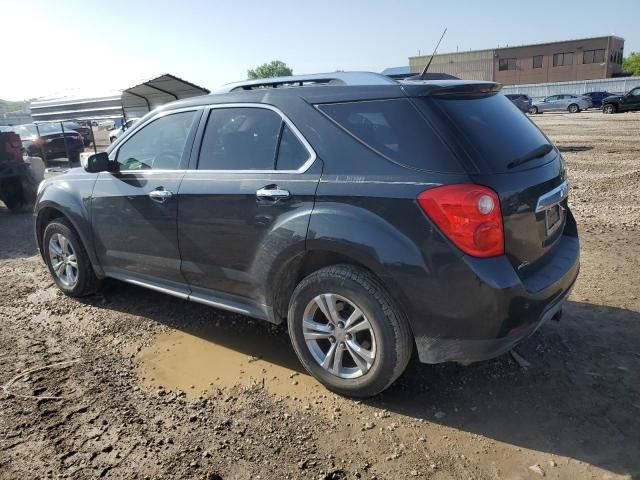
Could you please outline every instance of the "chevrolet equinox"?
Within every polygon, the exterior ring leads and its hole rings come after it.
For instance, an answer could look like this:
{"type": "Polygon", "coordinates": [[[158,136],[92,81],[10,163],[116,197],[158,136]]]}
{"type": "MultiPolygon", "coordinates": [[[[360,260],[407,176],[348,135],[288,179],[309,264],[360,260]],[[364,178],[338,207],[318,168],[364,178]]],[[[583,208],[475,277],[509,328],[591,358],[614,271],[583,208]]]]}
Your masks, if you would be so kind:
{"type": "Polygon", "coordinates": [[[466,364],[503,354],[551,318],[557,318],[579,271],[579,245],[576,224],[567,203],[568,186],[563,158],[549,139],[500,92],[499,83],[455,80],[394,80],[371,72],[343,72],[233,83],[216,94],[179,100],[151,111],[104,152],[83,159],[81,166],[40,184],[35,211],[35,232],[39,249],[57,286],[70,297],[92,294],[107,277],[278,324],[286,321],[293,348],[307,371],[332,391],[351,396],[371,396],[386,389],[404,370],[415,348],[421,363],[454,361],[466,364]]]}

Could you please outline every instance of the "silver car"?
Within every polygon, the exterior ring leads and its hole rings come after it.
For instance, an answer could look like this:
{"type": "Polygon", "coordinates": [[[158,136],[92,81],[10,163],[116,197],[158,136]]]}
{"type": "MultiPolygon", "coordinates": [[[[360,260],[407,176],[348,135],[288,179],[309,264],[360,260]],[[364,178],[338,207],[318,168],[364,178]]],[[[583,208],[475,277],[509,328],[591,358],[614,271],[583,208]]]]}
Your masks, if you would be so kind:
{"type": "Polygon", "coordinates": [[[591,98],[573,94],[560,94],[558,95],[553,95],[540,100],[534,101],[528,111],[531,114],[541,113],[547,111],[567,111],[571,113],[577,113],[581,111],[592,107],[591,98]]]}

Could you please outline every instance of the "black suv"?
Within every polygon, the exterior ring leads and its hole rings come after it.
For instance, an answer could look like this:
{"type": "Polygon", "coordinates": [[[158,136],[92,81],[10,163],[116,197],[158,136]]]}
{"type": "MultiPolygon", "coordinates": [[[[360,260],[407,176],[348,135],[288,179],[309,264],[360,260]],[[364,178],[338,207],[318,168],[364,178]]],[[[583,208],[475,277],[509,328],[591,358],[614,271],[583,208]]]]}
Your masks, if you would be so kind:
{"type": "Polygon", "coordinates": [[[602,107],[603,113],[613,114],[613,113],[629,111],[640,110],[640,87],[636,87],[624,95],[614,95],[607,97],[602,100],[602,107]]]}
{"type": "Polygon", "coordinates": [[[377,74],[350,72],[245,82],[227,87],[224,92],[174,102],[149,113],[102,154],[92,155],[79,167],[40,185],[35,226],[37,243],[57,285],[71,297],[95,292],[101,278],[110,277],[179,297],[276,323],[287,322],[293,346],[304,368],[330,389],[345,395],[370,396],[387,388],[405,369],[415,346],[421,362],[476,362],[502,354],[559,313],[579,270],[579,247],[576,224],[567,204],[567,173],[560,153],[530,120],[509,102],[495,83],[452,80],[399,82],[377,74]]]}

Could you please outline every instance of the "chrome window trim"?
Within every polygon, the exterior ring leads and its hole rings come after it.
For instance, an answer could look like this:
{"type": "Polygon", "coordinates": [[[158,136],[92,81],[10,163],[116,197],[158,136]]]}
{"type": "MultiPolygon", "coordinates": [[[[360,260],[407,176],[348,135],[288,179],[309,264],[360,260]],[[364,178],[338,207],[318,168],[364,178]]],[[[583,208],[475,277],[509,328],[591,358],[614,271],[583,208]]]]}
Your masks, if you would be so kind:
{"type": "Polygon", "coordinates": [[[204,169],[200,170],[196,168],[192,170],[193,172],[220,173],[228,173],[235,174],[240,173],[244,174],[248,173],[255,174],[298,174],[306,172],[314,162],[317,157],[316,153],[306,139],[291,120],[279,109],[273,105],[257,103],[250,103],[245,102],[241,103],[230,103],[207,105],[205,108],[209,111],[204,115],[209,115],[211,110],[219,109],[238,108],[260,108],[270,110],[279,115],[284,123],[289,127],[296,137],[302,144],[309,154],[308,158],[297,170],[274,170],[276,169],[264,170],[256,169],[234,170],[204,169]]]}
{"type": "MultiPolygon", "coordinates": [[[[135,125],[135,127],[127,129],[124,135],[120,137],[112,150],[108,152],[109,160],[116,161],[118,151],[128,140],[140,130],[152,122],[163,117],[171,114],[180,113],[191,111],[196,112],[205,108],[207,106],[194,106],[190,107],[184,107],[184,108],[161,111],[146,120],[135,125]]],[[[124,172],[138,172],[138,170],[128,170],[124,172]]]]}
{"type": "Polygon", "coordinates": [[[565,179],[561,184],[550,191],[540,196],[537,203],[535,212],[538,213],[543,211],[561,202],[568,197],[568,183],[565,179]]]}
{"type": "Polygon", "coordinates": [[[302,144],[309,154],[308,158],[297,170],[277,170],[273,169],[267,170],[245,169],[247,170],[215,170],[217,169],[198,170],[197,167],[192,169],[170,170],[128,170],[120,173],[129,173],[174,172],[185,171],[189,173],[194,173],[198,172],[207,173],[252,174],[301,174],[306,172],[317,159],[317,155],[313,148],[291,120],[278,108],[272,105],[257,103],[240,102],[238,103],[231,103],[211,104],[194,107],[188,107],[160,112],[147,120],[143,123],[139,124],[133,129],[129,129],[129,133],[125,136],[121,138],[121,140],[109,154],[111,160],[116,161],[118,151],[126,142],[125,140],[150,123],[169,114],[178,113],[189,111],[206,110],[205,115],[210,115],[211,110],[226,108],[260,108],[270,110],[278,114],[302,144]]]}

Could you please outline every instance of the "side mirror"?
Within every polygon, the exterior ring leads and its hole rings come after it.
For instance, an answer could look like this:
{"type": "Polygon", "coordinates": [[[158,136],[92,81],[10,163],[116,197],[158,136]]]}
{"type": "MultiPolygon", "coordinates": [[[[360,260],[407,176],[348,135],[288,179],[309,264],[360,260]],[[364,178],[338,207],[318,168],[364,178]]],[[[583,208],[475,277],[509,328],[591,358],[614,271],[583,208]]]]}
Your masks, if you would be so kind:
{"type": "Polygon", "coordinates": [[[86,162],[83,166],[86,171],[91,173],[95,173],[107,171],[115,171],[115,162],[110,161],[108,154],[105,152],[101,152],[87,157],[86,162]]]}

